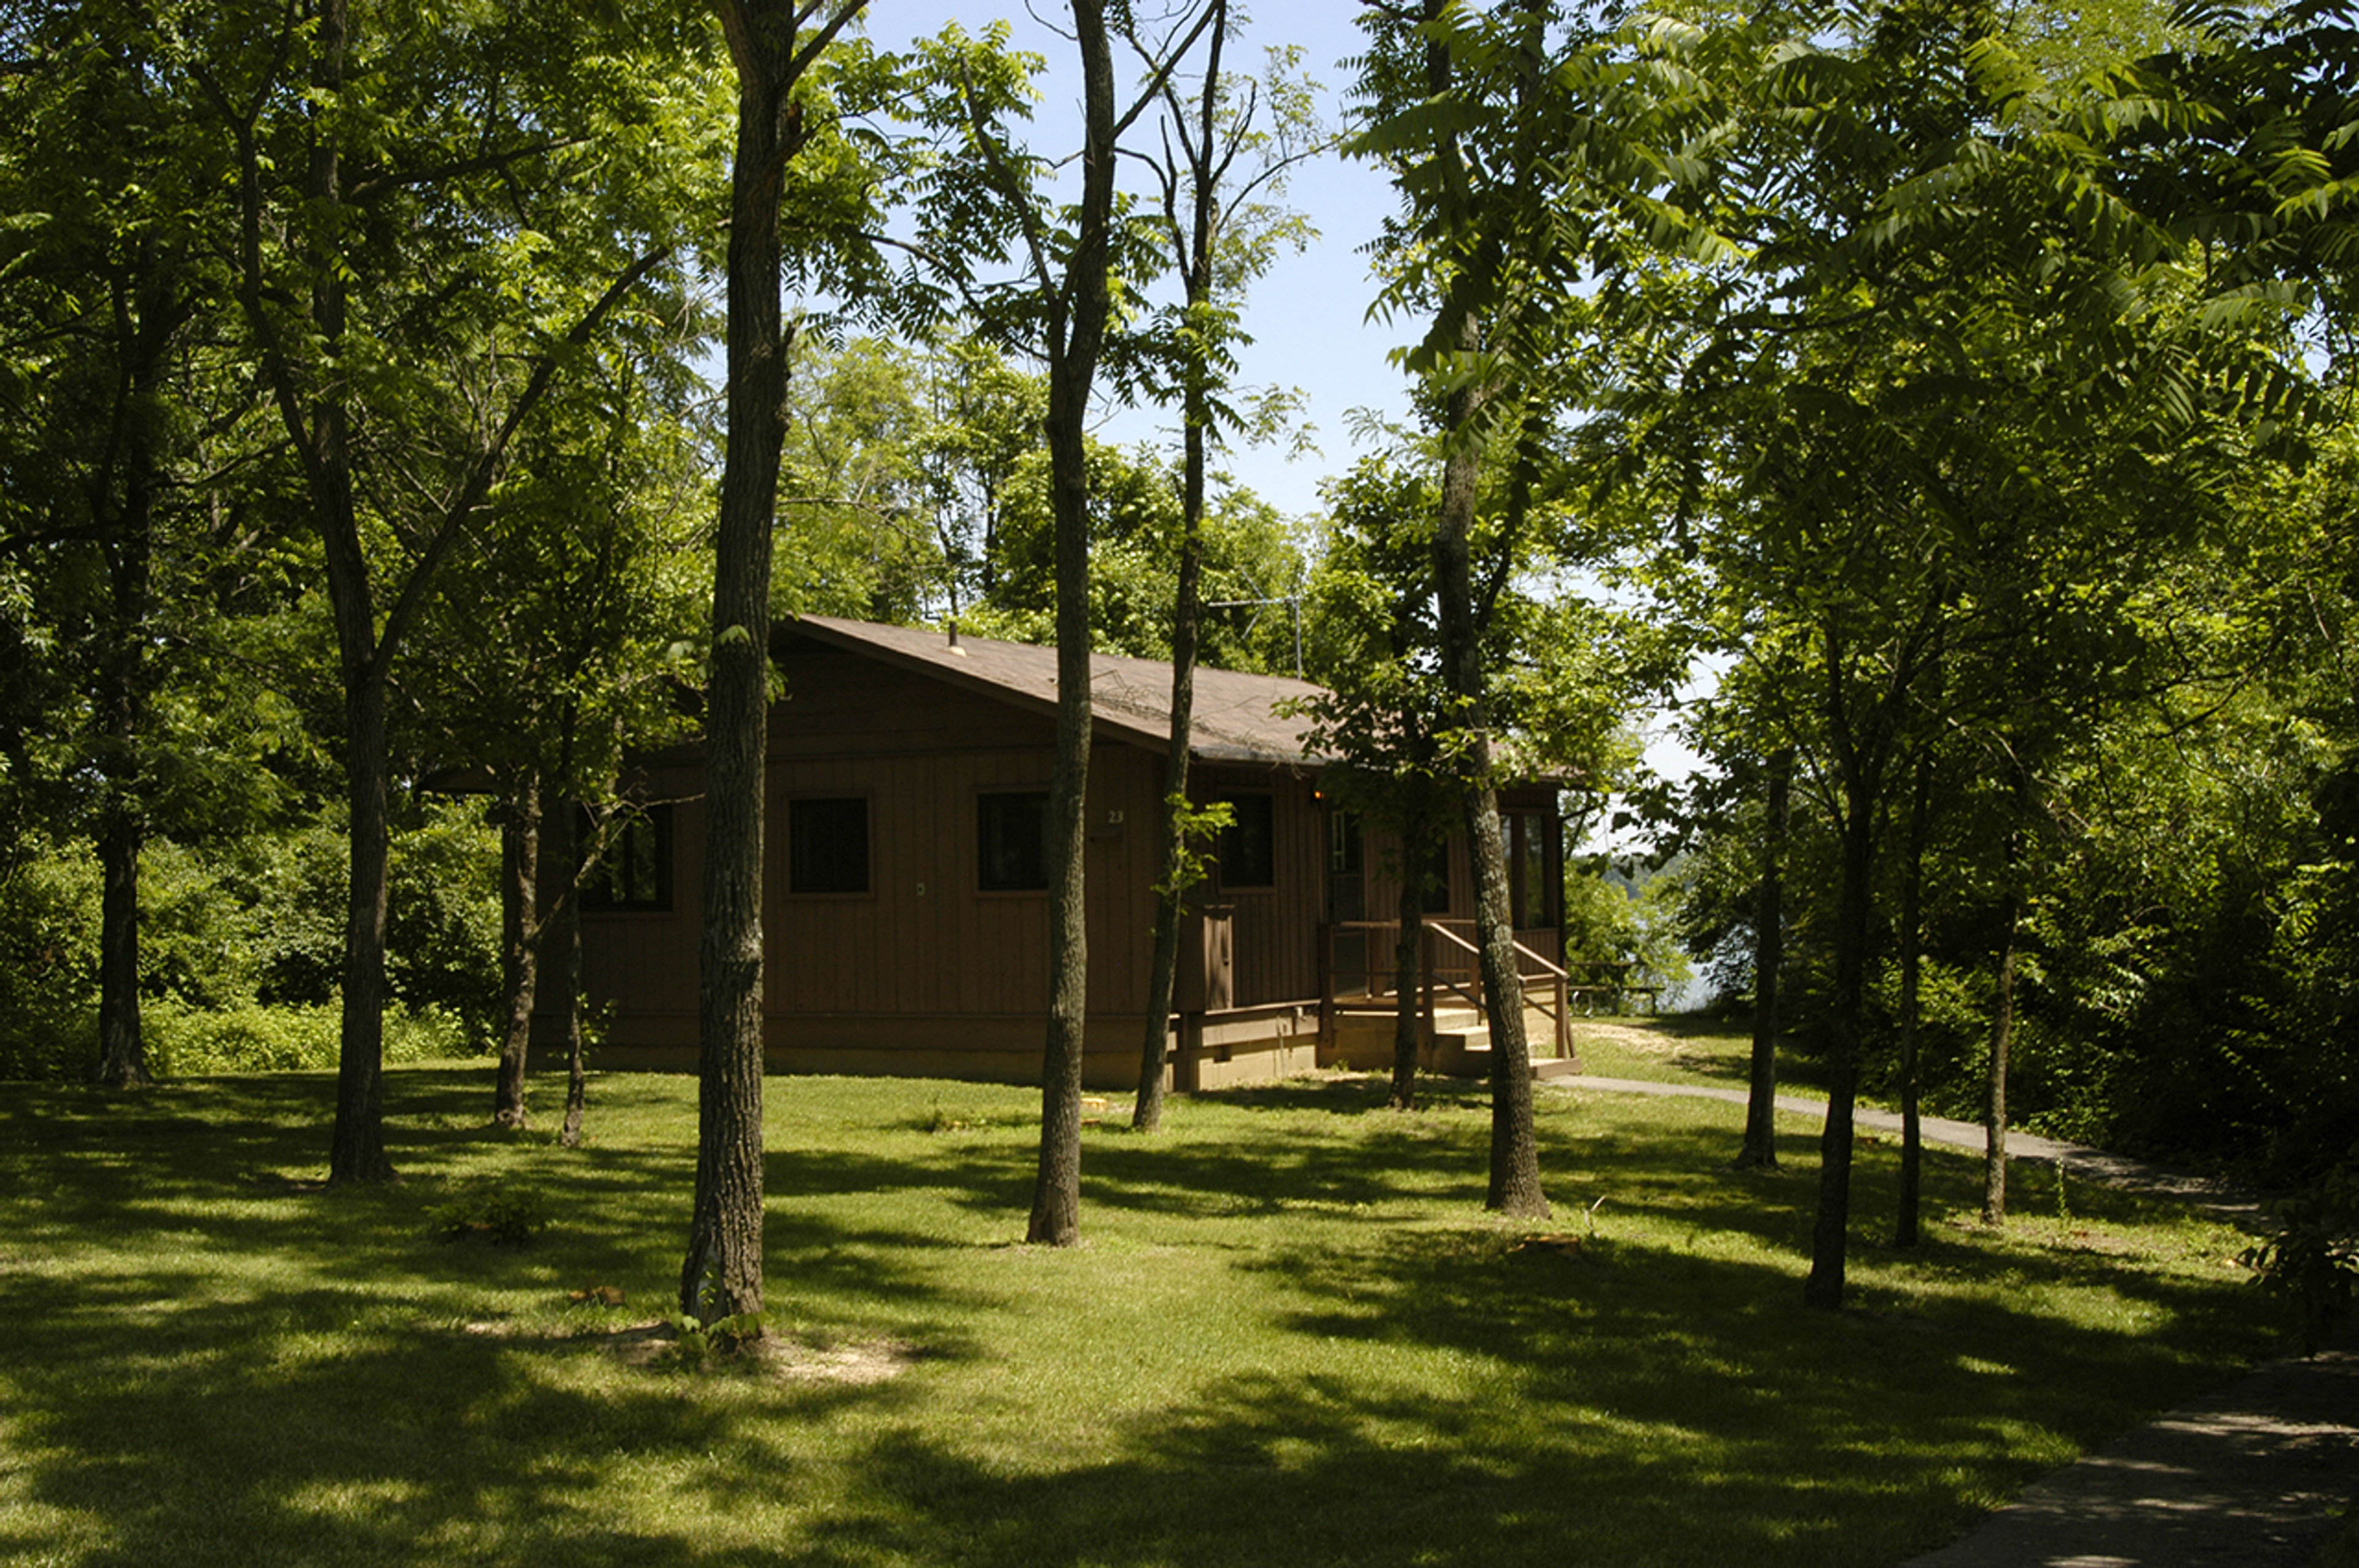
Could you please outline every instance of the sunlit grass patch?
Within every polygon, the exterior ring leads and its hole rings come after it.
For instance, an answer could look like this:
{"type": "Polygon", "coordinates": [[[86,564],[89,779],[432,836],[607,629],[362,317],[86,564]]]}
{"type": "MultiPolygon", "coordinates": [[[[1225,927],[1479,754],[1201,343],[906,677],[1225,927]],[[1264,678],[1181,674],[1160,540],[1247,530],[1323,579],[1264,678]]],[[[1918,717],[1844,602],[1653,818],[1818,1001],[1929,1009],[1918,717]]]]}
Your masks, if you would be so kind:
{"type": "Polygon", "coordinates": [[[1140,1138],[1111,1115],[1084,1130],[1084,1245],[1060,1252],[1020,1246],[1035,1159],[1038,1092],[981,1085],[774,1078],[767,1092],[769,1346],[760,1357],[691,1372],[661,1356],[693,1176],[694,1083],[653,1076],[598,1079],[587,1147],[490,1130],[484,1071],[434,1067],[389,1075],[396,1186],[319,1191],[332,1086],[322,1078],[214,1080],[116,1101],[69,1087],[0,1091],[0,1556],[79,1563],[777,1562],[820,1564],[1417,1563],[1885,1563],[1931,1545],[2045,1467],[2225,1376],[2265,1346],[2229,1231],[2171,1206],[2072,1184],[2063,1203],[2033,1184],[2016,1226],[1982,1227],[1973,1162],[1932,1156],[1924,1246],[1887,1249],[1894,1152],[1861,1149],[1850,1311],[1830,1317],[1799,1304],[1816,1170],[1799,1139],[1778,1173],[1731,1171],[1739,1107],[1549,1091],[1538,1111],[1549,1219],[1509,1224],[1482,1211],[1488,1109],[1480,1086],[1431,1085],[1424,1111],[1386,1111],[1380,1081],[1330,1078],[1172,1102],[1164,1135],[1140,1138]],[[510,1188],[538,1194],[546,1222],[516,1247],[438,1244],[429,1221],[456,1195],[510,1188]]]}

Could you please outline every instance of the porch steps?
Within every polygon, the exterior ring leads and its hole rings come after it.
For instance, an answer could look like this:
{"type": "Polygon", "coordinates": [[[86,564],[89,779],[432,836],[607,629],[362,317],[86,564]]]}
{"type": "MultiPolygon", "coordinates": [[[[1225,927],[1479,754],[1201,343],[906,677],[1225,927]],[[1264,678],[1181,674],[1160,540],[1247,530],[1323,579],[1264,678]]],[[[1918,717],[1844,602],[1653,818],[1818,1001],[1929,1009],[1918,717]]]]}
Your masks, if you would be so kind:
{"type": "MultiPolygon", "coordinates": [[[[1471,1007],[1438,1011],[1432,1040],[1420,1053],[1419,1071],[1468,1078],[1486,1078],[1490,1071],[1490,1029],[1471,1007]]],[[[1581,1070],[1578,1060],[1555,1058],[1546,1016],[1535,1012],[1527,1014],[1528,1047],[1532,1053],[1532,1076],[1543,1080],[1572,1076],[1581,1070]]],[[[1365,1066],[1389,1061],[1389,1020],[1386,1018],[1381,1040],[1370,1030],[1359,1065],[1365,1066]]],[[[1375,1015],[1364,1012],[1355,1015],[1374,1025],[1375,1015]]]]}
{"type": "MultiPolygon", "coordinates": [[[[1433,1054],[1433,1069],[1456,1076],[1487,1077],[1490,1071],[1489,1028],[1478,1027],[1469,1030],[1437,1035],[1433,1054]]],[[[1539,1054],[1543,1045],[1536,1041],[1528,1043],[1532,1077],[1543,1081],[1576,1076],[1582,1070],[1578,1058],[1561,1058],[1539,1054]]]]}

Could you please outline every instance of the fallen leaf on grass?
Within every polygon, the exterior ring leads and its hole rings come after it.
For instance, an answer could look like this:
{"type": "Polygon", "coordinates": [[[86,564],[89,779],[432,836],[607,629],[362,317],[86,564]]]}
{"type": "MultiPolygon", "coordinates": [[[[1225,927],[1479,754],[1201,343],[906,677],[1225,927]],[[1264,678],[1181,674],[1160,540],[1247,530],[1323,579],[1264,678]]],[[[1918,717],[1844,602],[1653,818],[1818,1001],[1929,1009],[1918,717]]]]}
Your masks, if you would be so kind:
{"type": "Polygon", "coordinates": [[[1528,1235],[1516,1244],[1516,1251],[1535,1248],[1568,1256],[1579,1255],[1586,1238],[1578,1234],[1528,1235]]]}

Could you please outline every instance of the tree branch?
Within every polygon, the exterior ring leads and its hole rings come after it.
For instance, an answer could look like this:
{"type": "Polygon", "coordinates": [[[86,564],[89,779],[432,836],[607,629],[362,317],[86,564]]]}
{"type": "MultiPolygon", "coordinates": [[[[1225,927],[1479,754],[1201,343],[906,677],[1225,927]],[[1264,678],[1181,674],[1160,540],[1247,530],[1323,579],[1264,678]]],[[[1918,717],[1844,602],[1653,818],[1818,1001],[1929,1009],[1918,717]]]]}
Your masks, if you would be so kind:
{"type": "Polygon", "coordinates": [[[671,254],[668,244],[642,256],[617,276],[599,299],[558,345],[542,353],[492,441],[477,458],[460,493],[419,558],[386,619],[378,643],[382,650],[397,646],[408,622],[419,613],[434,570],[487,494],[515,433],[544,395],[564,352],[585,345],[601,322],[647,275],[671,254]]]}

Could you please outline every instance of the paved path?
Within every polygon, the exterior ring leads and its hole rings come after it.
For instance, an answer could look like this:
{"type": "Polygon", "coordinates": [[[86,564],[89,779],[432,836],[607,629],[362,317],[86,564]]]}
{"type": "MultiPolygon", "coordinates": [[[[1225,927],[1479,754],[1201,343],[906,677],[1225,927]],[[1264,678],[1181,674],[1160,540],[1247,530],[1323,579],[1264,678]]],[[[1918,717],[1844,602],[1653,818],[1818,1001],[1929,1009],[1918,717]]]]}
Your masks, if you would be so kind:
{"type": "Polygon", "coordinates": [[[2349,1333],[2310,1359],[2282,1359],[2204,1399],[2173,1411],[2041,1480],[1954,1544],[1910,1561],[1915,1568],[2308,1568],[2330,1539],[2359,1485],[2359,1334],[2349,1333]]]}
{"type": "MultiPolygon", "coordinates": [[[[2088,1146],[2010,1130],[2007,1141],[2009,1160],[2041,1163],[2062,1162],[2072,1174],[2086,1176],[2103,1183],[2179,1198],[2240,1222],[2256,1222],[2262,1211],[2256,1198],[2201,1174],[2119,1155],[2088,1146]]],[[[1571,1075],[1547,1080],[1571,1088],[1715,1099],[1744,1106],[1749,1096],[1744,1088],[1571,1075]]],[[[1926,1142],[1981,1151],[1986,1136],[1981,1124],[1933,1117],[1920,1117],[1920,1133],[1926,1142]]],[[[1903,1127],[1897,1113],[1862,1108],[1854,1112],[1856,1128],[1898,1137],[1903,1127]]],[[[1827,1107],[1822,1099],[1780,1095],[1774,1101],[1781,1112],[1822,1119],[1827,1107]]]]}
{"type": "MultiPolygon", "coordinates": [[[[2315,1357],[2276,1361],[2214,1394],[2166,1415],[2037,1483],[1957,1542],[1913,1560],[1903,1568],[2309,1568],[2359,1496],[2359,1319],[2353,1320],[2332,1345],[2315,1357]]],[[[2069,1170],[2114,1184],[2180,1196],[2249,1224],[2262,1212],[2255,1200],[2196,1176],[2081,1146],[2017,1134],[2009,1137],[2010,1157],[2064,1163],[2069,1170]]],[[[1572,1088],[1714,1098],[1744,1104],[1745,1090],[1572,1076],[1551,1080],[1572,1088]]],[[[1979,1125],[1927,1118],[1920,1122],[1926,1141],[1979,1150],[1984,1139],[1979,1125]]],[[[1779,1110],[1822,1118],[1824,1102],[1780,1095],[1779,1110]]],[[[1887,1112],[1861,1110],[1860,1127],[1897,1133],[1900,1119],[1887,1112]]]]}

